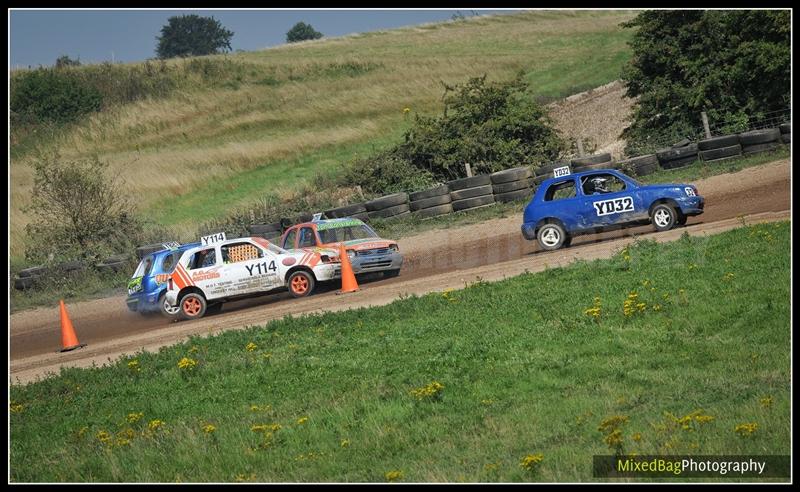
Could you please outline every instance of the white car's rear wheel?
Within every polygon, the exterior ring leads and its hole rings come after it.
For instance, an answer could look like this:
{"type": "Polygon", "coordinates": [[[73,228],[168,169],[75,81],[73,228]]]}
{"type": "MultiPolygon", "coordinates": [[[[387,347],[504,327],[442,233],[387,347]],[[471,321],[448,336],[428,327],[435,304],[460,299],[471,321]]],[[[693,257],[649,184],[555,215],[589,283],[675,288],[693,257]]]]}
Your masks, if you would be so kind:
{"type": "Polygon", "coordinates": [[[167,317],[174,317],[178,315],[181,311],[180,306],[173,306],[169,304],[166,300],[166,291],[160,295],[158,302],[159,307],[161,314],[167,317]]]}

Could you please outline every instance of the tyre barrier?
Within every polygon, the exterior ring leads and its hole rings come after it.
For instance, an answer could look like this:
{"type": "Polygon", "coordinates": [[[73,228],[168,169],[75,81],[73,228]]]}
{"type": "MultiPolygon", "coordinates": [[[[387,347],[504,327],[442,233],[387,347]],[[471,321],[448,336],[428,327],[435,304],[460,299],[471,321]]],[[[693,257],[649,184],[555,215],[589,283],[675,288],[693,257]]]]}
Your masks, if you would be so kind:
{"type": "Polygon", "coordinates": [[[530,178],[533,174],[529,166],[525,166],[507,169],[490,174],[490,180],[493,186],[495,185],[523,180],[530,178]]]}
{"type": "Polygon", "coordinates": [[[442,195],[434,196],[429,198],[425,198],[415,201],[409,202],[411,212],[413,212],[437,206],[439,206],[451,203],[452,199],[450,193],[442,195]]]}
{"type": "Polygon", "coordinates": [[[758,144],[764,144],[774,142],[779,142],[781,133],[778,128],[768,128],[770,129],[756,130],[740,133],[738,134],[739,142],[745,151],[746,147],[758,144]]]}
{"type": "Polygon", "coordinates": [[[691,141],[687,138],[685,138],[676,143],[670,146],[674,149],[676,148],[680,148],[685,147],[691,144],[691,141]]]}
{"type": "MultiPolygon", "coordinates": [[[[377,210],[369,211],[367,214],[368,218],[373,219],[377,218],[384,219],[391,219],[398,218],[410,214],[410,208],[408,202],[390,206],[377,210]]],[[[404,192],[403,196],[407,196],[404,192]]]]}
{"type": "Polygon", "coordinates": [[[21,277],[14,279],[14,288],[18,290],[26,290],[35,288],[38,285],[39,277],[38,275],[33,275],[31,276],[21,277]]]}
{"type": "Polygon", "coordinates": [[[125,270],[129,265],[128,261],[111,261],[105,260],[101,262],[94,265],[96,269],[101,272],[119,272],[125,270]]]}
{"type": "Polygon", "coordinates": [[[42,265],[31,267],[22,270],[18,272],[18,276],[21,278],[36,276],[38,276],[46,272],[47,268],[42,265]]]}
{"type": "Polygon", "coordinates": [[[573,167],[580,167],[598,164],[610,163],[612,160],[611,153],[603,153],[589,156],[574,158],[570,162],[573,167]]]}
{"type": "Polygon", "coordinates": [[[527,201],[531,198],[534,191],[532,188],[525,188],[503,193],[494,194],[494,201],[497,203],[505,203],[514,201],[525,200],[527,201]]]}
{"type": "Polygon", "coordinates": [[[493,192],[493,188],[491,184],[461,189],[450,192],[450,197],[453,202],[462,200],[464,199],[478,197],[487,195],[491,195],[493,192]]]}
{"type": "Polygon", "coordinates": [[[429,207],[416,210],[414,213],[416,216],[422,219],[426,219],[448,214],[453,213],[453,207],[451,203],[447,203],[447,204],[429,207]]]}
{"type": "Polygon", "coordinates": [[[334,218],[351,217],[358,214],[364,214],[368,211],[364,203],[357,203],[331,209],[324,211],[325,218],[334,218]]]}
{"type": "Polygon", "coordinates": [[[529,189],[533,187],[534,183],[534,178],[530,177],[522,179],[498,184],[492,184],[492,194],[497,195],[520,190],[525,189],[529,189]]]}
{"type": "Polygon", "coordinates": [[[483,174],[485,175],[478,175],[470,177],[453,180],[446,183],[451,193],[460,190],[468,188],[472,188],[491,184],[491,179],[490,175],[483,174]]]}
{"type": "Polygon", "coordinates": [[[369,216],[373,218],[373,212],[378,212],[389,208],[394,207],[408,203],[408,194],[403,192],[383,196],[366,202],[364,204],[369,216]]]}
{"type": "Polygon", "coordinates": [[[284,229],[280,221],[275,223],[263,224],[251,224],[247,226],[247,231],[251,236],[269,239],[280,236],[284,229]]]}
{"type": "Polygon", "coordinates": [[[540,166],[539,168],[535,169],[535,177],[543,176],[552,177],[554,169],[567,166],[572,167],[570,161],[557,161],[540,166]]]}
{"type": "Polygon", "coordinates": [[[437,196],[449,195],[450,189],[446,184],[442,184],[432,188],[416,192],[409,193],[409,201],[414,202],[430,198],[437,196]]]}
{"type": "Polygon", "coordinates": [[[659,170],[659,162],[655,154],[649,154],[647,155],[639,156],[620,161],[617,162],[617,168],[631,173],[637,176],[643,176],[651,174],[659,170]]]}
{"type": "Polygon", "coordinates": [[[576,166],[572,169],[572,173],[584,172],[585,171],[605,169],[616,169],[617,165],[612,161],[606,162],[587,165],[576,166]]]}
{"type": "Polygon", "coordinates": [[[726,136],[713,137],[708,139],[700,140],[697,145],[699,151],[705,151],[729,147],[736,145],[739,145],[739,139],[738,135],[724,135],[726,136]]]}
{"type": "Polygon", "coordinates": [[[735,145],[699,151],[698,155],[703,162],[711,162],[738,156],[742,155],[742,146],[736,143],[735,145]]]}
{"type": "Polygon", "coordinates": [[[774,150],[781,146],[781,142],[769,142],[765,143],[756,144],[748,145],[742,145],[742,155],[750,155],[758,153],[763,152],[774,150]]]}
{"type": "Polygon", "coordinates": [[[785,123],[778,126],[781,134],[781,139],[782,143],[787,144],[791,144],[791,123],[785,123]]]}
{"type": "MultiPolygon", "coordinates": [[[[490,193],[490,194],[453,201],[451,204],[454,212],[468,210],[495,204],[494,195],[490,193]]],[[[488,187],[490,191],[492,187],[488,187]]]]}
{"type": "Polygon", "coordinates": [[[672,169],[686,166],[694,162],[697,158],[698,152],[698,148],[697,144],[691,144],[686,146],[678,148],[672,148],[662,149],[656,152],[656,156],[662,169],[672,169]]]}

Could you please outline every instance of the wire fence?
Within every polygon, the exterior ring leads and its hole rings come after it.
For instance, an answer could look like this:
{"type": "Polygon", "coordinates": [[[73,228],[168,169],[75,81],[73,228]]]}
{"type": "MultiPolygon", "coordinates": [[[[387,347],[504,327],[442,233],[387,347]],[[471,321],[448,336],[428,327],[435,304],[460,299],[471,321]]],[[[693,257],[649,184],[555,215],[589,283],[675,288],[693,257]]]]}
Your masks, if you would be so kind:
{"type": "MultiPolygon", "coordinates": [[[[714,137],[770,128],[775,128],[780,125],[791,121],[791,108],[788,107],[784,109],[757,114],[747,118],[738,119],[732,118],[726,120],[714,119],[709,119],[709,133],[714,137]]],[[[653,135],[644,142],[636,144],[629,143],[625,150],[626,157],[631,157],[654,153],[661,149],[669,147],[686,139],[692,142],[696,142],[707,138],[705,127],[701,125],[686,132],[666,132],[653,135]]]]}

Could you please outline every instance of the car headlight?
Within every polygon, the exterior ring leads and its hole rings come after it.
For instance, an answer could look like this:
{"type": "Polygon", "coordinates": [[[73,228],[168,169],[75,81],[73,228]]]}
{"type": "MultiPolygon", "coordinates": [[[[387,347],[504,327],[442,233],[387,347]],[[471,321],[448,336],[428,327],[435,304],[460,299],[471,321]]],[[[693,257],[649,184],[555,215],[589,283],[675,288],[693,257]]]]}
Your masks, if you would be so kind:
{"type": "Polygon", "coordinates": [[[391,244],[389,247],[389,249],[395,252],[398,252],[399,250],[399,248],[397,244],[391,244]]]}
{"type": "Polygon", "coordinates": [[[356,254],[354,250],[346,250],[348,258],[352,259],[353,258],[357,255],[356,254]]]}

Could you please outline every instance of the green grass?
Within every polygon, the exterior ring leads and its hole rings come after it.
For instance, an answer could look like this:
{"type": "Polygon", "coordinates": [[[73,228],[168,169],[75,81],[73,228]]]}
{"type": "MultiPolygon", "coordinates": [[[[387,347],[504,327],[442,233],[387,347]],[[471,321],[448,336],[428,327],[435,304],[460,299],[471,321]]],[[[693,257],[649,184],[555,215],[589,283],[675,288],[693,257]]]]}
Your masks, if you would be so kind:
{"type": "Polygon", "coordinates": [[[69,369],[36,383],[10,386],[10,478],[12,482],[69,481],[205,482],[209,481],[318,482],[385,481],[388,472],[400,472],[404,482],[456,482],[591,481],[592,455],[611,453],[598,427],[609,416],[628,417],[622,426],[623,451],[644,454],[790,454],[790,222],[744,227],[706,238],[685,236],[673,243],[639,242],[609,260],[585,262],[493,283],[475,282],[462,290],[407,297],[385,306],[279,320],[270,323],[122,358],[105,368],[69,369]],[[623,303],[633,290],[645,305],[630,316],[623,314],[623,303]],[[436,382],[444,386],[434,397],[418,400],[411,392],[436,382]],[[713,418],[706,423],[690,418],[686,430],[674,420],[700,410],[713,418]],[[543,460],[530,473],[519,465],[525,456],[542,452],[543,460]],[[740,436],[734,429],[742,423],[757,423],[755,433],[740,436]],[[599,299],[601,314],[596,322],[585,312],[599,299]],[[279,424],[279,431],[253,431],[253,426],[279,424]],[[191,370],[178,368],[183,357],[197,362],[191,370]],[[142,412],[138,422],[126,422],[128,415],[142,412]],[[156,419],[164,425],[150,430],[156,419]]]}

